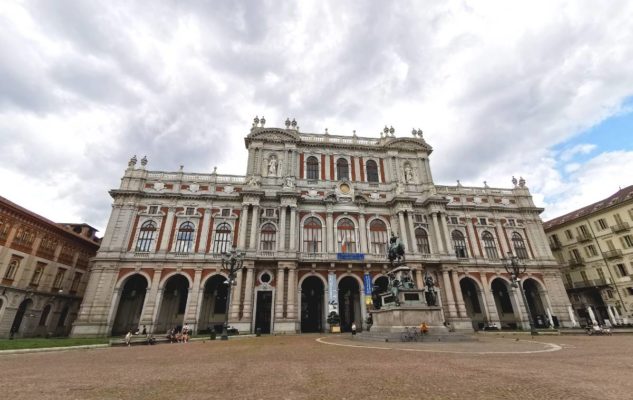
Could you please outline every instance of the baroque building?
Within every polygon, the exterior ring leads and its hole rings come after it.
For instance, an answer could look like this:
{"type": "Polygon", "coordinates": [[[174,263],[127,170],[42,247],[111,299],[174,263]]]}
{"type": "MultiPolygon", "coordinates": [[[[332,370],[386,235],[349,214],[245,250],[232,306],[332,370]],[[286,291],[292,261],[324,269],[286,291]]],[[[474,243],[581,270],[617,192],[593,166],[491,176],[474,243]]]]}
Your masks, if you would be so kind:
{"type": "Polygon", "coordinates": [[[370,310],[372,286],[387,287],[387,243],[392,232],[405,242],[407,263],[413,270],[418,287],[422,288],[424,271],[434,277],[446,323],[457,330],[471,331],[492,323],[509,328],[528,328],[526,309],[502,264],[506,253],[516,254],[527,267],[524,284],[530,308],[540,322],[571,326],[570,307],[559,268],[549,248],[539,215],[543,210],[535,206],[523,179],[511,189],[434,185],[428,158],[432,151],[419,130],[406,137],[395,137],[394,129],[385,127],[379,138],[301,133],[295,121],[286,120],[285,128],[265,128],[265,120],[256,118],[244,142],[249,155],[244,176],[201,173],[148,171],[146,160],[131,159],[118,189],[112,190],[113,210],[98,254],[93,263],[87,293],[73,330],[73,336],[118,335],[143,324],[154,334],[188,323],[197,333],[216,328],[223,323],[226,304],[226,274],[221,268],[221,255],[235,246],[246,255],[229,304],[229,323],[241,332],[317,332],[327,330],[326,314],[334,308],[340,313],[342,330],[348,330],[353,322],[361,329],[370,310]]]}
{"type": "Polygon", "coordinates": [[[0,338],[40,336],[63,336],[68,335],[78,311],[88,278],[88,267],[90,258],[94,257],[99,246],[99,241],[95,236],[95,229],[86,224],[61,224],[55,223],[20,206],[0,196],[0,338]]]}
{"type": "Polygon", "coordinates": [[[629,186],[604,199],[546,222],[544,228],[554,255],[563,268],[564,283],[575,311],[582,324],[598,323],[602,324],[608,321],[613,325],[631,323],[633,315],[633,236],[631,227],[633,220],[633,186],[629,186]]]}

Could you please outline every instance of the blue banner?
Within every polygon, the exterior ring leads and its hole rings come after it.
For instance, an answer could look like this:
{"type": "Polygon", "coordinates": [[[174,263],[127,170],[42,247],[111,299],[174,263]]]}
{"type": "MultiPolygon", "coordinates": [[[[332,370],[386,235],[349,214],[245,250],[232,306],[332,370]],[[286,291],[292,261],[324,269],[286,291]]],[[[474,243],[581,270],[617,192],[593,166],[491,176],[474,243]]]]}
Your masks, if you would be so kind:
{"type": "Polygon", "coordinates": [[[336,276],[334,272],[330,272],[328,275],[328,314],[335,310],[338,313],[338,289],[336,280],[336,276]]]}
{"type": "Polygon", "coordinates": [[[367,273],[363,275],[364,283],[364,291],[365,295],[371,295],[373,289],[372,287],[372,283],[371,276],[367,273]]]}
{"type": "Polygon", "coordinates": [[[340,260],[360,260],[360,261],[364,260],[364,253],[337,253],[337,259],[340,260]]]}

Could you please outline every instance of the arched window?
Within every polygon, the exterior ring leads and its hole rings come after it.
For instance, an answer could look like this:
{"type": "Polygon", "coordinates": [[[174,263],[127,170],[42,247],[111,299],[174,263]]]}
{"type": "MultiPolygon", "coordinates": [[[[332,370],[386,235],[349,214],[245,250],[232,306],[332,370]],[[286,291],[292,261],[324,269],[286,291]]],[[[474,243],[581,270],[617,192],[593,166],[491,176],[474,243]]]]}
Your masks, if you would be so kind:
{"type": "Polygon", "coordinates": [[[496,260],[499,258],[495,242],[493,235],[490,232],[486,231],[482,235],[482,239],[487,258],[494,260],[496,260]]]}
{"type": "Polygon", "coordinates": [[[465,239],[463,233],[457,230],[453,230],[452,235],[451,234],[456,254],[456,257],[461,258],[466,258],[468,257],[466,248],[466,244],[465,239]]]}
{"type": "Polygon", "coordinates": [[[527,259],[529,258],[527,250],[525,246],[525,242],[520,234],[516,232],[512,234],[512,240],[515,253],[518,258],[523,259],[527,259]]]}
{"type": "Polygon", "coordinates": [[[319,178],[319,163],[317,158],[313,156],[311,156],[307,158],[306,164],[307,176],[306,176],[308,180],[318,180],[319,178]]]}
{"type": "Polygon", "coordinates": [[[140,229],[136,247],[136,251],[141,252],[149,252],[152,246],[152,245],[156,231],[156,225],[154,221],[148,221],[142,224],[140,229]]]}
{"type": "Polygon", "coordinates": [[[180,225],[177,235],[176,245],[175,252],[180,253],[187,253],[191,251],[193,246],[194,238],[194,227],[193,223],[189,222],[185,222],[180,225]]]}
{"type": "Polygon", "coordinates": [[[231,226],[227,223],[220,223],[216,228],[215,236],[213,246],[212,252],[217,254],[221,254],[226,252],[230,250],[231,246],[231,226]]]}
{"type": "Polygon", "coordinates": [[[319,219],[315,217],[310,217],[305,220],[303,227],[303,251],[307,253],[322,253],[322,225],[319,219]]]}
{"type": "Polygon", "coordinates": [[[344,253],[357,253],[356,244],[355,225],[350,219],[344,218],[338,221],[337,228],[337,236],[338,248],[339,252],[344,253]]]}
{"type": "Polygon", "coordinates": [[[276,227],[271,223],[267,223],[262,226],[261,231],[261,250],[272,251],[276,250],[276,232],[277,234],[276,227]]]}
{"type": "Polygon", "coordinates": [[[373,160],[368,160],[366,163],[366,167],[367,181],[370,182],[379,182],[379,178],[378,171],[377,163],[373,160]]]}
{"type": "Polygon", "coordinates": [[[425,230],[421,228],[417,228],[415,231],[415,236],[418,249],[422,254],[430,254],[430,248],[429,243],[428,234],[425,230]]]}
{"type": "Polygon", "coordinates": [[[347,160],[343,158],[339,158],[337,161],[337,179],[340,180],[349,180],[349,168],[347,160]]]}
{"type": "Polygon", "coordinates": [[[373,254],[387,254],[387,247],[388,239],[387,228],[384,222],[378,219],[374,219],[370,224],[370,252],[373,254]]]}
{"type": "Polygon", "coordinates": [[[5,279],[10,279],[10,280],[14,279],[17,270],[19,266],[20,261],[15,259],[11,261],[10,262],[8,268],[5,274],[5,279]]]}

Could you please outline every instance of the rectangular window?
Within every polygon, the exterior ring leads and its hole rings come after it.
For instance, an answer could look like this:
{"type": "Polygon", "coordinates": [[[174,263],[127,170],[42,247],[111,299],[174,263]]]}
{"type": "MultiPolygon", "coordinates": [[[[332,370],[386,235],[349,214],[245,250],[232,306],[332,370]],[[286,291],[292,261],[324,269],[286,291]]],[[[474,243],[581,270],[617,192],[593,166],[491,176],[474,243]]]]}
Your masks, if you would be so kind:
{"type": "Polygon", "coordinates": [[[629,296],[633,296],[633,287],[628,287],[627,289],[627,293],[629,296]]]}
{"type": "Polygon", "coordinates": [[[574,237],[573,236],[570,230],[565,230],[565,235],[568,240],[570,240],[574,237]]]}
{"type": "Polygon", "coordinates": [[[46,264],[41,262],[38,262],[36,266],[30,282],[31,287],[32,286],[37,286],[39,283],[44,270],[46,264]]]}
{"type": "Polygon", "coordinates": [[[455,216],[451,216],[447,218],[449,218],[449,224],[457,224],[459,223],[458,219],[459,218],[455,216]]]}
{"type": "Polygon", "coordinates": [[[611,251],[615,250],[615,247],[612,241],[611,240],[607,240],[605,241],[607,245],[609,251],[611,251]]]}
{"type": "Polygon", "coordinates": [[[605,281],[605,277],[602,268],[597,268],[596,271],[600,280],[603,281],[605,281]]]}
{"type": "Polygon", "coordinates": [[[604,230],[608,228],[608,226],[606,220],[603,218],[596,220],[595,223],[595,224],[598,230],[604,230]]]}
{"type": "Polygon", "coordinates": [[[513,218],[508,218],[507,220],[507,224],[508,226],[512,226],[512,227],[516,226],[516,220],[513,218]]]}
{"type": "Polygon", "coordinates": [[[414,221],[418,223],[425,223],[426,221],[426,217],[424,215],[420,214],[415,214],[414,217],[414,221]]]}
{"type": "Polygon", "coordinates": [[[584,225],[580,225],[582,226],[577,227],[577,232],[581,235],[585,236],[589,236],[589,232],[586,226],[584,225]]]}
{"type": "Polygon", "coordinates": [[[629,234],[630,235],[626,235],[620,238],[620,240],[624,248],[629,248],[633,247],[633,236],[629,234]]]}
{"type": "Polygon", "coordinates": [[[572,287],[573,285],[573,281],[570,274],[568,273],[566,273],[565,276],[566,281],[569,287],[572,287]]]}
{"type": "Polygon", "coordinates": [[[82,274],[78,272],[77,271],[74,275],[70,290],[72,292],[76,292],[78,288],[79,284],[81,280],[82,274]]]}
{"type": "Polygon", "coordinates": [[[590,245],[584,248],[586,253],[587,257],[593,257],[598,255],[597,251],[594,245],[590,245]]]}
{"type": "Polygon", "coordinates": [[[574,260],[579,261],[582,259],[580,255],[580,252],[576,249],[572,249],[570,253],[570,254],[574,260]]]}
{"type": "Polygon", "coordinates": [[[584,282],[588,282],[588,278],[585,271],[580,271],[581,276],[584,282]]]}
{"type": "Polygon", "coordinates": [[[478,220],[480,225],[487,225],[487,219],[484,217],[479,217],[478,220]]]}
{"type": "Polygon", "coordinates": [[[227,217],[230,216],[231,212],[231,209],[222,209],[221,214],[221,216],[227,217]]]}
{"type": "Polygon", "coordinates": [[[623,224],[623,221],[620,215],[616,213],[616,214],[613,215],[614,219],[615,219],[616,225],[620,225],[623,224]]]}
{"type": "Polygon", "coordinates": [[[148,213],[151,214],[157,214],[158,212],[158,206],[150,206],[149,209],[148,213]]]}
{"type": "Polygon", "coordinates": [[[609,299],[613,299],[614,295],[613,296],[613,291],[611,289],[607,289],[609,290],[606,290],[606,294],[609,299]]]}
{"type": "Polygon", "coordinates": [[[620,263],[621,264],[617,264],[616,266],[619,276],[623,277],[627,275],[626,265],[625,267],[625,265],[620,263]]]}
{"type": "Polygon", "coordinates": [[[190,216],[193,215],[194,215],[195,209],[194,207],[187,207],[186,210],[186,215],[190,216]]]}
{"type": "Polygon", "coordinates": [[[64,277],[66,270],[64,269],[59,269],[56,274],[53,284],[53,289],[61,289],[64,277]]]}
{"type": "Polygon", "coordinates": [[[274,217],[275,215],[275,209],[266,209],[265,212],[265,216],[268,217],[274,217]]]}

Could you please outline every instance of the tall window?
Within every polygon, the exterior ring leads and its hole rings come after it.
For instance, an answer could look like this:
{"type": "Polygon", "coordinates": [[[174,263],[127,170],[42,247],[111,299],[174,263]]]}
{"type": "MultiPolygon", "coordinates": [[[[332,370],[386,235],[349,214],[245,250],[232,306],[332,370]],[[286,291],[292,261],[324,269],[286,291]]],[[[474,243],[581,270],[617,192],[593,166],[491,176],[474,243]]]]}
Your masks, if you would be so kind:
{"type": "Polygon", "coordinates": [[[420,252],[420,253],[425,254],[429,254],[430,250],[428,234],[425,230],[421,228],[417,228],[415,231],[415,236],[417,245],[420,252]]]}
{"type": "Polygon", "coordinates": [[[456,253],[456,257],[461,258],[466,258],[468,257],[466,248],[466,244],[464,236],[462,232],[457,230],[454,230],[451,235],[452,237],[453,243],[456,253]]]}
{"type": "Polygon", "coordinates": [[[19,266],[19,260],[14,259],[10,261],[10,262],[4,278],[7,279],[14,279],[17,270],[19,266]]]}
{"type": "Polygon", "coordinates": [[[388,239],[387,228],[384,222],[380,220],[376,219],[371,222],[370,227],[370,237],[371,245],[370,252],[374,254],[383,254],[383,255],[387,253],[387,247],[388,239]]]}
{"type": "Polygon", "coordinates": [[[215,236],[213,246],[213,253],[223,253],[229,251],[231,246],[231,226],[227,223],[220,223],[216,228],[215,236]]]}
{"type": "Polygon", "coordinates": [[[495,242],[493,235],[490,232],[486,231],[482,235],[482,239],[487,258],[492,260],[496,260],[499,258],[495,242]]]}
{"type": "Polygon", "coordinates": [[[156,225],[154,221],[147,221],[142,225],[140,229],[136,247],[136,251],[141,252],[147,252],[151,249],[154,238],[156,231],[156,225]]]}
{"type": "Polygon", "coordinates": [[[344,218],[338,221],[337,228],[337,238],[338,248],[339,252],[344,253],[357,253],[356,244],[355,225],[350,219],[344,218]]]}
{"type": "Polygon", "coordinates": [[[185,222],[180,225],[177,235],[176,245],[175,252],[180,253],[187,253],[191,251],[193,246],[194,236],[194,227],[193,223],[189,222],[185,222]]]}
{"type": "Polygon", "coordinates": [[[309,180],[318,180],[319,178],[319,163],[316,157],[312,156],[308,157],[306,162],[307,178],[309,180]]]}
{"type": "Polygon", "coordinates": [[[39,283],[44,270],[46,264],[39,262],[38,262],[33,273],[30,284],[32,286],[37,286],[39,283]]]}
{"type": "Polygon", "coordinates": [[[343,158],[339,158],[337,161],[337,179],[340,180],[349,180],[349,168],[347,160],[343,158]]]}
{"type": "Polygon", "coordinates": [[[368,160],[366,163],[367,182],[379,182],[378,168],[376,162],[373,160],[368,160]]]}
{"type": "Polygon", "coordinates": [[[512,234],[512,241],[516,256],[521,259],[528,259],[528,253],[526,249],[524,241],[521,235],[520,234],[516,232],[512,234]]]}
{"type": "Polygon", "coordinates": [[[71,286],[70,290],[71,292],[75,292],[77,291],[81,280],[82,274],[78,272],[75,272],[71,286]]]}
{"type": "Polygon", "coordinates": [[[261,231],[261,250],[272,251],[276,249],[276,227],[271,223],[267,223],[262,226],[261,231]]]}
{"type": "Polygon", "coordinates": [[[66,271],[67,270],[59,268],[57,272],[54,279],[53,286],[54,289],[61,289],[63,281],[63,279],[66,271]]]}
{"type": "Polygon", "coordinates": [[[318,253],[322,252],[322,225],[319,219],[315,217],[310,217],[305,220],[303,227],[303,251],[307,253],[318,253]]]}

